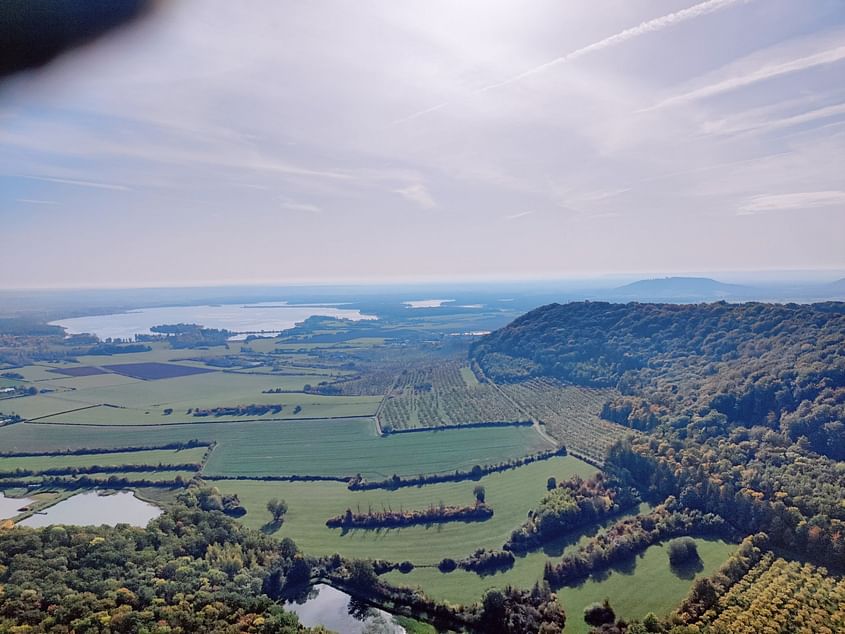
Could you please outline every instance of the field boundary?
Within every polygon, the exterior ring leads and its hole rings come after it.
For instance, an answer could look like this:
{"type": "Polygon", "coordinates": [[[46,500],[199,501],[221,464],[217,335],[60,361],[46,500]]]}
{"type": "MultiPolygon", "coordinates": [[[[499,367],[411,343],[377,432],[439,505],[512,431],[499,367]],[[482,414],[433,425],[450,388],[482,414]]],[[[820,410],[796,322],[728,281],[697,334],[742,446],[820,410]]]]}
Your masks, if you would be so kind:
{"type": "Polygon", "coordinates": [[[43,452],[15,452],[0,452],[0,458],[15,458],[61,456],[99,455],[121,453],[130,453],[161,450],[181,450],[202,447],[211,448],[216,444],[212,441],[193,440],[186,442],[167,443],[160,445],[140,445],[115,448],[87,448],[71,449],[43,452]]]}
{"type": "MultiPolygon", "coordinates": [[[[77,423],[57,421],[43,421],[44,418],[61,415],[59,413],[40,418],[20,421],[35,424],[41,424],[84,427],[114,428],[162,428],[192,425],[207,425],[214,424],[221,425],[241,423],[299,422],[330,420],[369,419],[374,417],[370,414],[365,414],[338,416],[276,418],[247,418],[235,420],[207,420],[211,417],[196,417],[200,420],[192,421],[181,421],[166,423],[130,423],[122,424],[116,423],[108,424],[86,423],[77,423]]],[[[106,403],[90,407],[107,406],[106,403]]],[[[86,407],[80,409],[90,409],[86,407]]],[[[71,412],[62,412],[66,414],[71,412]]]]}
{"type": "MultiPolygon", "coordinates": [[[[411,428],[395,429],[387,432],[381,431],[380,435],[385,436],[414,433],[443,431],[492,427],[531,427],[534,423],[528,419],[524,421],[500,421],[476,422],[461,424],[449,424],[438,426],[415,427],[411,428]]],[[[557,446],[558,442],[549,443],[557,446]]]]}

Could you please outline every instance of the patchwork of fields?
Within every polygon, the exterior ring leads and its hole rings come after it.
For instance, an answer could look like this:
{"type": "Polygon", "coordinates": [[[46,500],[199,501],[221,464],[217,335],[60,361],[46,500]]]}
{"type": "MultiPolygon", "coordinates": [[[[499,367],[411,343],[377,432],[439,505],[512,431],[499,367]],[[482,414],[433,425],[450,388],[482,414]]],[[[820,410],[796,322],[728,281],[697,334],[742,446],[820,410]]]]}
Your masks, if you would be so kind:
{"type": "MultiPolygon", "coordinates": [[[[291,477],[383,479],[468,471],[477,465],[499,464],[556,448],[553,440],[599,463],[609,444],[629,431],[597,417],[603,403],[615,393],[538,380],[500,386],[479,380],[460,355],[413,346],[392,346],[389,327],[382,336],[346,337],[341,321],[299,333],[196,350],[174,350],[155,342],[150,351],[109,356],[81,355],[76,363],[45,363],[18,368],[24,384],[37,387],[38,394],[11,399],[4,412],[13,411],[25,420],[0,428],[0,452],[38,452],[42,455],[0,456],[0,473],[15,474],[16,494],[41,495],[38,509],[70,494],[38,492],[47,472],[60,474],[59,486],[73,487],[74,478],[84,477],[88,487],[121,479],[164,505],[197,475],[224,494],[236,494],[247,512],[239,521],[280,538],[291,537],[306,553],[414,562],[411,573],[388,572],[384,579],[399,585],[419,586],[432,597],[466,604],[480,599],[487,588],[509,585],[529,587],[542,577],[544,566],[622,517],[649,511],[646,504],[562,537],[518,558],[510,569],[485,576],[462,570],[442,574],[436,566],[443,557],[462,559],[480,548],[499,550],[546,494],[548,479],[591,478],[597,469],[573,456],[559,456],[469,480],[387,489],[351,491],[346,481],[289,481],[291,477]],[[494,516],[481,522],[454,522],[377,530],[327,528],[326,519],[346,512],[403,511],[442,505],[473,505],[477,485],[483,486],[494,516]],[[289,509],[281,526],[271,524],[267,503],[272,497],[285,500],[289,509]],[[130,448],[182,445],[198,441],[204,444],[185,449],[124,450],[130,448]],[[44,455],[43,453],[94,450],[99,453],[44,455]]],[[[625,580],[656,573],[673,591],[647,607],[665,613],[693,581],[671,577],[661,547],[653,547],[628,568],[559,592],[572,616],[570,631],[579,631],[581,604],[609,594],[622,615],[642,616],[640,608],[625,597],[625,580]]],[[[700,543],[706,573],[723,560],[732,546],[700,543]]],[[[422,318],[415,327],[428,336],[444,326],[422,318]]]]}
{"type": "Polygon", "coordinates": [[[382,479],[393,475],[412,476],[422,473],[442,473],[470,469],[475,465],[501,462],[550,448],[547,442],[531,428],[515,427],[438,431],[382,437],[378,435],[371,419],[307,420],[306,421],[206,423],[149,427],[108,427],[88,425],[58,425],[46,423],[22,423],[0,428],[0,445],[7,451],[53,451],[86,448],[119,448],[128,446],[157,445],[195,440],[216,441],[217,445],[204,472],[208,475],[286,476],[307,475],[350,477],[358,473],[370,479],[382,479]]]}
{"type": "MultiPolygon", "coordinates": [[[[289,511],[277,536],[291,536],[305,551],[320,554],[338,552],[357,557],[385,558],[397,561],[409,560],[417,564],[436,564],[442,557],[464,557],[480,547],[500,548],[512,530],[522,522],[529,509],[536,505],[546,492],[545,484],[548,477],[567,478],[577,475],[587,477],[596,472],[595,468],[567,455],[482,477],[477,481],[452,482],[390,490],[350,491],[345,484],[337,482],[281,482],[211,481],[224,492],[237,492],[248,513],[241,520],[248,525],[259,529],[271,519],[265,507],[267,500],[274,497],[287,500],[289,511]],[[469,524],[459,522],[432,526],[416,526],[379,530],[358,529],[345,532],[325,527],[325,520],[348,509],[365,511],[369,508],[425,508],[432,504],[467,505],[474,501],[473,490],[478,483],[486,488],[486,502],[494,509],[494,516],[487,521],[469,524]]],[[[442,434],[463,433],[461,429],[442,434]]],[[[410,434],[406,437],[416,437],[424,434],[410,434]]]]}

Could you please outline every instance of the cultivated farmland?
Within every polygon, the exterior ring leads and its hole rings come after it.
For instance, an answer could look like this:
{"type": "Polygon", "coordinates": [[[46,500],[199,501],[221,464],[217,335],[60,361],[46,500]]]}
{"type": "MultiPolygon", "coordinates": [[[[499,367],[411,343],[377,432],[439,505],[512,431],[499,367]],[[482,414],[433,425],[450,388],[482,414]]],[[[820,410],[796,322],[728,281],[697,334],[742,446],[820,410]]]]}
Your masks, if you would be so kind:
{"type": "Polygon", "coordinates": [[[701,621],[701,625],[708,625],[717,631],[724,631],[739,634],[754,634],[765,630],[767,623],[777,623],[781,629],[776,631],[827,632],[845,632],[845,580],[831,576],[826,569],[794,561],[787,561],[768,553],[760,563],[753,568],[720,599],[714,607],[705,614],[701,621]]]}
{"type": "Polygon", "coordinates": [[[136,363],[109,365],[102,366],[106,370],[134,378],[144,380],[152,380],[167,379],[204,373],[214,371],[207,368],[196,367],[169,363],[148,362],[146,363],[136,363]]]}
{"type": "Polygon", "coordinates": [[[129,465],[145,465],[153,467],[160,465],[200,464],[206,451],[206,447],[195,447],[179,450],[149,450],[143,451],[53,455],[15,456],[0,456],[0,472],[6,472],[18,469],[37,471],[64,468],[88,468],[93,466],[106,467],[129,465]]]}
{"type": "Polygon", "coordinates": [[[379,416],[383,428],[397,430],[477,423],[526,421],[527,416],[502,395],[494,386],[480,383],[472,377],[471,371],[457,362],[450,362],[431,367],[405,370],[400,375],[385,402],[379,416]]]}
{"type": "Polygon", "coordinates": [[[504,385],[500,388],[534,418],[544,424],[548,433],[569,448],[596,461],[602,461],[609,446],[615,441],[630,433],[628,429],[602,419],[598,415],[605,401],[616,394],[616,390],[579,387],[560,383],[553,379],[544,378],[504,385]]]}
{"type": "Polygon", "coordinates": [[[219,442],[207,465],[206,475],[282,475],[313,475],[348,477],[359,473],[370,479],[383,479],[393,475],[414,476],[423,473],[441,473],[471,469],[474,465],[500,462],[550,448],[549,444],[530,427],[514,427],[437,431],[381,437],[376,432],[372,419],[341,419],[296,421],[204,423],[176,425],[129,427],[110,427],[37,423],[22,423],[0,428],[0,445],[10,451],[52,451],[68,448],[119,448],[127,446],[158,445],[195,439],[219,442]]]}

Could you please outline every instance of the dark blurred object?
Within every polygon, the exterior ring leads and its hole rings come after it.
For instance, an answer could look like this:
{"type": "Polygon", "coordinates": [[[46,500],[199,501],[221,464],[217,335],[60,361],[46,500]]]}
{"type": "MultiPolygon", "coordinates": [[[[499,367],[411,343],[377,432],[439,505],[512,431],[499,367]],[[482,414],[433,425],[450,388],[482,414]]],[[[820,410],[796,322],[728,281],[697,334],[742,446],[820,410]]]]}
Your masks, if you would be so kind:
{"type": "Polygon", "coordinates": [[[141,16],[155,4],[154,0],[0,0],[0,78],[20,70],[42,66],[70,48],[86,43],[115,28],[128,23],[141,16]]]}

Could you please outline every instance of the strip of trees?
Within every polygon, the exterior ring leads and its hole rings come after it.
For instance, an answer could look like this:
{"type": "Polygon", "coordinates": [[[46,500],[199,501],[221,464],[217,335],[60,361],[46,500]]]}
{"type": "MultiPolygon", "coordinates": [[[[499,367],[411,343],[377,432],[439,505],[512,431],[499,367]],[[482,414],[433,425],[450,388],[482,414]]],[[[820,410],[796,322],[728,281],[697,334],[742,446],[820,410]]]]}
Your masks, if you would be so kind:
{"type": "Polygon", "coordinates": [[[709,535],[735,538],[736,534],[732,527],[720,517],[698,511],[674,510],[678,506],[672,499],[665,505],[661,505],[651,513],[622,520],[593,538],[574,552],[565,556],[556,564],[547,561],[543,577],[554,587],[563,587],[609,566],[628,559],[652,545],[674,537],[693,535],[709,535]]]}
{"type": "Polygon", "coordinates": [[[438,505],[432,504],[428,509],[405,510],[393,511],[389,509],[376,510],[370,509],[365,513],[356,513],[349,509],[342,514],[328,519],[325,524],[331,528],[342,528],[346,529],[359,528],[367,529],[400,527],[424,524],[446,523],[458,521],[467,522],[484,521],[490,519],[493,515],[493,509],[481,501],[474,505],[466,506],[447,506],[442,503],[438,505]]]}
{"type": "Polygon", "coordinates": [[[613,480],[608,480],[601,473],[586,481],[578,476],[560,483],[547,482],[548,493],[542,500],[539,507],[530,511],[528,520],[518,529],[514,530],[503,549],[518,552],[525,552],[575,529],[600,521],[640,502],[639,496],[632,488],[613,480]]]}

